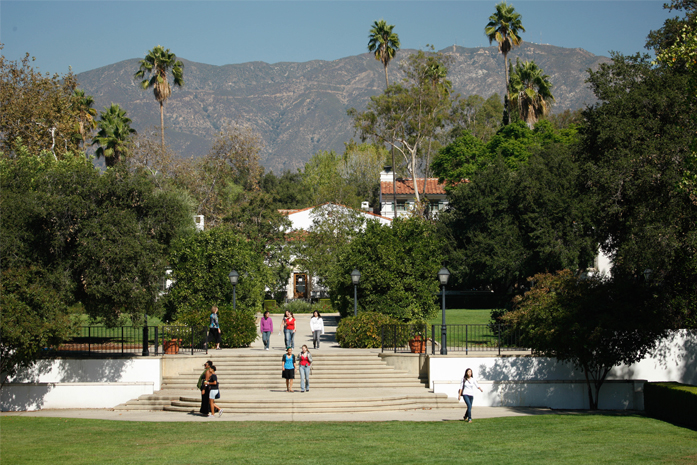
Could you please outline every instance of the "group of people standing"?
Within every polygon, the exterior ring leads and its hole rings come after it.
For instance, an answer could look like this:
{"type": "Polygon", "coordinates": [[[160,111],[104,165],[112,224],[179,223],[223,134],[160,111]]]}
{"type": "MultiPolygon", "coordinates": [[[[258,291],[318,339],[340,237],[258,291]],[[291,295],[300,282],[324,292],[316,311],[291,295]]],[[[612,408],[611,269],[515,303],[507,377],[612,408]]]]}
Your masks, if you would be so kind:
{"type": "MultiPolygon", "coordinates": [[[[285,349],[289,348],[294,349],[294,341],[296,330],[296,319],[292,311],[286,310],[282,320],[282,325],[281,332],[284,337],[285,349]]],[[[320,336],[324,334],[324,323],[319,311],[314,311],[310,323],[310,328],[312,333],[313,343],[313,349],[319,349],[320,345],[320,336]]],[[[268,311],[265,311],[263,316],[260,321],[260,329],[265,350],[269,350],[270,346],[270,339],[273,332],[273,322],[268,311]]]]}
{"type": "Polygon", "coordinates": [[[282,377],[286,382],[286,392],[293,392],[293,384],[295,377],[295,371],[299,368],[301,383],[301,392],[309,392],[309,379],[312,369],[312,356],[307,346],[303,344],[300,354],[298,358],[292,353],[293,349],[289,346],[282,358],[282,377]]]}
{"type": "Polygon", "coordinates": [[[202,398],[200,410],[200,414],[207,416],[214,416],[217,410],[218,416],[222,416],[224,410],[215,403],[215,399],[220,399],[220,387],[216,373],[216,368],[210,360],[205,362],[204,366],[204,370],[200,376],[197,385],[198,388],[201,392],[202,398]]]}

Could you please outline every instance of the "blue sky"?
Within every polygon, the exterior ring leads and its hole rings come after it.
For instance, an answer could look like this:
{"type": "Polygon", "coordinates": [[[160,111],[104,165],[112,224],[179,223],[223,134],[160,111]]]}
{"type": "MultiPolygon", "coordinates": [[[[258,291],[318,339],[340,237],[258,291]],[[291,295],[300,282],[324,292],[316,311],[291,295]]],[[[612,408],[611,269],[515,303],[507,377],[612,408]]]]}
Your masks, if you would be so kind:
{"type": "MultiPolygon", "coordinates": [[[[0,40],[4,45],[3,55],[10,60],[18,60],[27,52],[36,57],[35,66],[46,72],[66,73],[71,65],[76,74],[130,58],[140,58],[159,43],[187,60],[217,65],[258,61],[273,63],[287,61],[332,60],[366,52],[368,32],[373,21],[383,19],[396,26],[403,48],[424,48],[429,43],[440,49],[454,44],[469,47],[489,45],[483,31],[497,1],[337,1],[327,0],[305,1],[124,1],[3,1],[0,5],[0,40]]],[[[647,33],[660,27],[666,18],[677,15],[662,8],[664,1],[572,1],[556,0],[540,1],[512,0],[527,31],[523,36],[523,40],[572,48],[583,48],[597,55],[608,55],[611,50],[629,54],[642,51],[647,33]]]]}

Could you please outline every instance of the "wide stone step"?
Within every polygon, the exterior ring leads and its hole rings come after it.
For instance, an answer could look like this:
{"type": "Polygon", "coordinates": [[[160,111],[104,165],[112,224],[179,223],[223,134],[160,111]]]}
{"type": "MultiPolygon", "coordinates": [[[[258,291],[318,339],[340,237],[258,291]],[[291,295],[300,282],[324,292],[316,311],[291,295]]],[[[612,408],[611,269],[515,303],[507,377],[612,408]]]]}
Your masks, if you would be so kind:
{"type": "MultiPolygon", "coordinates": [[[[375,371],[349,370],[314,370],[309,378],[342,378],[355,379],[359,378],[370,379],[380,379],[384,378],[395,379],[414,379],[414,375],[406,372],[392,371],[393,372],[375,371]]],[[[216,373],[221,384],[230,380],[265,378],[274,378],[282,376],[279,368],[271,371],[241,372],[221,373],[216,373]]],[[[163,378],[164,382],[176,381],[191,382],[195,385],[198,381],[199,377],[194,375],[183,375],[176,377],[167,377],[163,378]]],[[[300,373],[296,371],[296,378],[300,378],[300,373]]]]}
{"type": "MultiPolygon", "coordinates": [[[[323,382],[311,381],[309,385],[313,388],[328,389],[350,389],[391,388],[399,387],[412,388],[424,388],[423,384],[416,381],[400,381],[373,383],[366,385],[354,381],[338,382],[323,382]]],[[[285,383],[280,378],[278,383],[274,382],[258,383],[243,383],[236,385],[222,385],[222,390],[225,391],[227,386],[230,390],[264,390],[285,389],[285,383]]],[[[179,390],[191,386],[187,385],[172,384],[168,385],[162,384],[162,390],[174,389],[179,390]]],[[[299,386],[299,379],[297,379],[295,385],[299,386]]]]}

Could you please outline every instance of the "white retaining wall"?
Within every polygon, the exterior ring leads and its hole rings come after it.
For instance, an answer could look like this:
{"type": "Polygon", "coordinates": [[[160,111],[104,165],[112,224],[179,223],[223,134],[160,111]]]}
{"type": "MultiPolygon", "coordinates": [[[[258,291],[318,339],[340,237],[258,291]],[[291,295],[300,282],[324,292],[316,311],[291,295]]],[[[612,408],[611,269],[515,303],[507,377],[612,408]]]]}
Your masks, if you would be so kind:
{"type": "MultiPolygon", "coordinates": [[[[434,392],[445,393],[450,397],[456,398],[461,378],[467,368],[471,368],[475,377],[485,392],[475,395],[474,405],[485,406],[519,406],[565,408],[588,408],[588,397],[583,373],[567,363],[561,363],[552,358],[524,356],[482,357],[455,357],[451,354],[447,356],[431,356],[429,360],[429,380],[434,392]]],[[[629,366],[623,365],[615,367],[609,374],[600,392],[599,408],[616,409],[643,409],[643,381],[674,381],[688,384],[697,385],[697,332],[681,330],[662,340],[654,351],[641,361],[629,366]]]]}
{"type": "Polygon", "coordinates": [[[5,384],[0,391],[0,410],[5,411],[22,411],[42,409],[79,408],[111,408],[127,401],[160,389],[162,376],[161,358],[108,359],[68,359],[40,360],[28,370],[5,384]]]}

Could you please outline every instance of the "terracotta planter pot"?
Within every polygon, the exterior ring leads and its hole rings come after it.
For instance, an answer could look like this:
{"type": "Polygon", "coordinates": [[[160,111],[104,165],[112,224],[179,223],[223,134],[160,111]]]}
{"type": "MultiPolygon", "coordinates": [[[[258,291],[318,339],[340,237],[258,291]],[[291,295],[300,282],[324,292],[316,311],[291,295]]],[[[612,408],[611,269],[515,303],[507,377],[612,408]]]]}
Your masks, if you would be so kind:
{"type": "Polygon", "coordinates": [[[415,338],[409,341],[409,346],[412,354],[413,353],[425,353],[426,351],[426,340],[423,340],[418,334],[415,338]]]}
{"type": "Polygon", "coordinates": [[[163,345],[164,353],[167,354],[178,354],[179,350],[179,345],[181,341],[181,340],[174,339],[169,341],[164,341],[163,345]]]}

